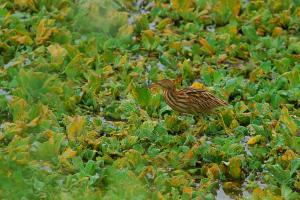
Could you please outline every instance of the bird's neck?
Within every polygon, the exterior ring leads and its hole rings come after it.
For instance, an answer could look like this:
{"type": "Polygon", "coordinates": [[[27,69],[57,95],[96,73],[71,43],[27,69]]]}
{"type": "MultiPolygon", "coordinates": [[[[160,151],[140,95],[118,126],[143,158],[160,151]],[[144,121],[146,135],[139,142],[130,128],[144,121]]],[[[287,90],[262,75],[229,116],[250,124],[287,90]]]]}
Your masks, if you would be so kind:
{"type": "Polygon", "coordinates": [[[176,92],[176,88],[175,87],[173,88],[169,88],[165,90],[168,92],[176,92]]]}
{"type": "Polygon", "coordinates": [[[167,88],[169,89],[165,89],[163,90],[164,96],[166,96],[171,93],[172,94],[176,93],[176,89],[174,88],[167,88]]]}

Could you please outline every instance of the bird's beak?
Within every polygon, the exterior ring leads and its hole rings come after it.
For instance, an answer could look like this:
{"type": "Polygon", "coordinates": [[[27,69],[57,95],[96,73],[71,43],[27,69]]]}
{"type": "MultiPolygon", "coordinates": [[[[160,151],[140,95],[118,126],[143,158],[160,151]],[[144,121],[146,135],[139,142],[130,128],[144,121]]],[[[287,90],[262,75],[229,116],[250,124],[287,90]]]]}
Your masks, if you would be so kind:
{"type": "Polygon", "coordinates": [[[159,83],[154,83],[150,85],[149,84],[148,88],[153,91],[153,90],[156,91],[157,91],[157,90],[160,85],[159,83]]]}
{"type": "Polygon", "coordinates": [[[159,84],[155,83],[152,84],[147,87],[150,89],[155,88],[159,86],[159,84]]]}

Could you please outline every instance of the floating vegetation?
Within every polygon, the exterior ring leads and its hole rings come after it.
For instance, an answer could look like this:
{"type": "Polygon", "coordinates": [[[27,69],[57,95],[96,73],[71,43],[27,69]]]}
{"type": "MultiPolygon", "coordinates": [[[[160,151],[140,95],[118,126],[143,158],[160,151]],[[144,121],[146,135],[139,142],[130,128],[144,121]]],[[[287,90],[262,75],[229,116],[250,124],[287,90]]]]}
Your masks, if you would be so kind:
{"type": "Polygon", "coordinates": [[[191,199],[299,199],[300,183],[300,109],[300,2],[296,0],[253,0],[249,1],[229,0],[155,0],[149,1],[119,0],[0,0],[0,189],[0,199],[191,199]],[[150,90],[147,86],[162,79],[173,79],[178,89],[189,87],[208,90],[231,105],[218,109],[218,114],[197,118],[191,115],[178,115],[164,102],[160,90],[150,90]]]}

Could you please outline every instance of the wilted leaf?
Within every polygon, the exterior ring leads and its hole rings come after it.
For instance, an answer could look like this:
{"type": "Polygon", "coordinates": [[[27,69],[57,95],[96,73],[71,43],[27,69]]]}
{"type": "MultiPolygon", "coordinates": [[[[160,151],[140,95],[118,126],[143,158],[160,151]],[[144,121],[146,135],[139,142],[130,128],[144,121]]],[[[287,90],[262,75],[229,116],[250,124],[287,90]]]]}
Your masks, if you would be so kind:
{"type": "Polygon", "coordinates": [[[171,0],[172,7],[178,11],[183,11],[185,12],[190,10],[190,7],[191,9],[194,2],[193,0],[171,0]]]}
{"type": "Polygon", "coordinates": [[[291,150],[287,150],[282,156],[282,160],[285,161],[290,161],[294,159],[295,157],[295,153],[291,150]]]}
{"type": "Polygon", "coordinates": [[[240,0],[221,0],[216,2],[213,8],[213,13],[215,17],[215,20],[217,24],[224,24],[228,22],[231,18],[236,18],[238,15],[240,11],[240,0]]]}
{"type": "Polygon", "coordinates": [[[15,35],[17,36],[12,36],[10,39],[22,45],[31,45],[33,41],[32,40],[30,36],[26,35],[15,35]]]}
{"type": "Polygon", "coordinates": [[[71,149],[72,148],[68,148],[61,154],[59,158],[60,158],[60,162],[64,163],[68,163],[68,159],[73,158],[76,156],[77,152],[71,149]]]}
{"type": "Polygon", "coordinates": [[[187,185],[188,181],[184,178],[186,177],[178,176],[174,176],[168,180],[170,184],[174,187],[177,187],[187,185]]]}
{"type": "Polygon", "coordinates": [[[247,142],[248,145],[252,145],[256,144],[261,141],[264,140],[264,137],[260,135],[256,135],[256,136],[251,137],[247,142]]]}
{"type": "Polygon", "coordinates": [[[229,162],[229,172],[232,177],[236,179],[240,178],[241,176],[242,171],[241,170],[241,162],[239,158],[235,157],[234,157],[230,159],[229,162]]]}
{"type": "Polygon", "coordinates": [[[64,58],[67,54],[67,51],[62,47],[58,44],[55,44],[48,46],[48,48],[47,48],[51,55],[54,62],[58,64],[61,64],[62,63],[64,58]]]}
{"type": "Polygon", "coordinates": [[[199,41],[200,43],[203,47],[210,55],[214,55],[215,54],[215,50],[213,48],[208,42],[206,39],[202,38],[200,38],[199,41]]]}
{"type": "Polygon", "coordinates": [[[183,193],[187,194],[189,197],[190,199],[192,196],[193,189],[190,187],[184,187],[183,189],[183,193]]]}
{"type": "Polygon", "coordinates": [[[294,135],[297,133],[297,125],[291,117],[290,117],[288,109],[285,107],[283,107],[281,111],[280,121],[281,121],[285,124],[287,128],[293,136],[294,135]]]}
{"type": "Polygon", "coordinates": [[[37,26],[36,35],[36,39],[35,39],[37,44],[41,44],[48,40],[53,33],[57,32],[57,29],[53,27],[55,20],[46,19],[42,19],[37,26]]]}
{"type": "Polygon", "coordinates": [[[70,140],[74,140],[80,135],[83,133],[85,124],[85,118],[82,116],[77,116],[73,117],[69,117],[69,120],[70,122],[67,127],[67,133],[68,137],[70,140]]]}
{"type": "Polygon", "coordinates": [[[37,10],[36,7],[36,1],[34,0],[14,0],[14,4],[19,7],[24,9],[25,8],[30,8],[35,11],[37,10]]]}

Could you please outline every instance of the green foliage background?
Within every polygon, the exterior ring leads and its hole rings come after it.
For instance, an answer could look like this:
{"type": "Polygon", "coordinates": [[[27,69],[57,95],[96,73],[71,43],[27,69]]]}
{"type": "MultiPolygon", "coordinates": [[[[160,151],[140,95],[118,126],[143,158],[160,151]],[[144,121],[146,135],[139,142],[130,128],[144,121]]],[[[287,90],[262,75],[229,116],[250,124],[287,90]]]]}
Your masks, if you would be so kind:
{"type": "Polygon", "coordinates": [[[242,199],[299,199],[300,183],[300,140],[299,136],[300,116],[299,104],[300,96],[300,0],[255,0],[251,1],[225,0],[118,1],[96,0],[0,0],[0,199],[221,199],[227,197],[242,199]],[[190,86],[206,88],[227,101],[232,105],[219,111],[219,115],[207,117],[198,121],[191,116],[177,116],[164,102],[159,92],[147,90],[147,85],[162,78],[172,78],[183,77],[182,87],[190,86]]]}

